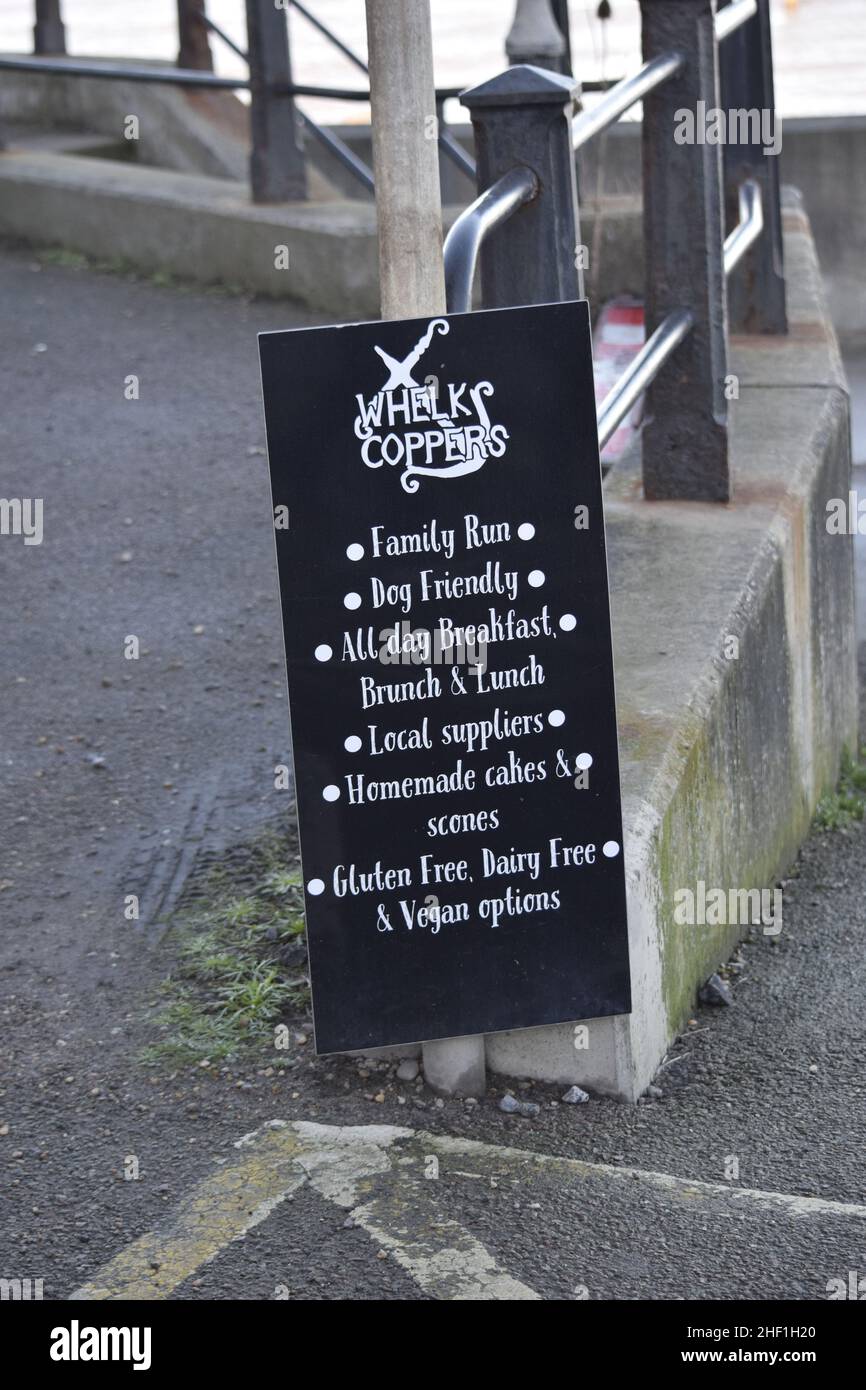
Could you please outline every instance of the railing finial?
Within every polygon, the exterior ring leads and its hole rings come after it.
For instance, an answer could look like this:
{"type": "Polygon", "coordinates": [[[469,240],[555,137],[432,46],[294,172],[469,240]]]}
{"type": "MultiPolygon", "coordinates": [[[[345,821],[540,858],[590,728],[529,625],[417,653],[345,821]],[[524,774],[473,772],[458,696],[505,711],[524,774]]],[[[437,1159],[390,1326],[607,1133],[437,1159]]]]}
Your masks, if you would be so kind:
{"type": "Polygon", "coordinates": [[[526,64],[561,72],[566,71],[567,42],[554,17],[549,0],[517,0],[514,19],[505,41],[505,50],[510,65],[526,64]]]}

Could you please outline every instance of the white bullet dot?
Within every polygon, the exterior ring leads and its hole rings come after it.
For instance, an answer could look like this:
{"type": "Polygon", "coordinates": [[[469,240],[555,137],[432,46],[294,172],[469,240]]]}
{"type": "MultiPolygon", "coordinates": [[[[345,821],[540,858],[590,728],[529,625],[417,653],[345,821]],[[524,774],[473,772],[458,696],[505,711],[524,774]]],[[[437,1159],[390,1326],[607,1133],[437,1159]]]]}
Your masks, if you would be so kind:
{"type": "Polygon", "coordinates": [[[350,610],[356,610],[361,606],[362,600],[360,595],[355,592],[350,592],[345,595],[343,602],[346,608],[350,610]]]}
{"type": "Polygon", "coordinates": [[[312,878],[307,885],[307,890],[310,895],[317,896],[323,893],[325,888],[324,881],[318,878],[312,878]]]}
{"type": "Polygon", "coordinates": [[[363,558],[365,553],[363,545],[359,543],[352,543],[347,547],[346,554],[351,561],[358,561],[363,558]]]}
{"type": "Polygon", "coordinates": [[[576,765],[579,770],[587,770],[593,765],[593,756],[589,753],[584,752],[577,755],[576,761],[576,765]]]}
{"type": "Polygon", "coordinates": [[[353,753],[360,751],[362,745],[362,741],[360,737],[356,735],[350,735],[345,739],[344,744],[346,751],[353,753]]]}
{"type": "Polygon", "coordinates": [[[570,631],[574,630],[577,624],[577,620],[575,615],[570,613],[565,613],[560,617],[559,624],[560,628],[564,631],[570,631]]]}
{"type": "Polygon", "coordinates": [[[520,525],[517,532],[518,536],[521,540],[531,540],[535,535],[535,528],[533,524],[527,522],[520,525]]]}
{"type": "Polygon", "coordinates": [[[610,858],[616,857],[619,853],[620,849],[620,845],[617,841],[611,840],[604,843],[602,850],[604,856],[610,858]]]}
{"type": "Polygon", "coordinates": [[[329,802],[333,802],[339,799],[340,795],[340,788],[334,784],[330,784],[325,786],[322,794],[324,799],[329,802]]]}
{"type": "Polygon", "coordinates": [[[332,648],[327,644],[320,644],[315,650],[314,654],[316,661],[325,662],[331,659],[333,652],[332,648]]]}
{"type": "Polygon", "coordinates": [[[527,576],[529,585],[534,588],[541,587],[545,582],[545,573],[539,570],[532,570],[527,576]]]}
{"type": "Polygon", "coordinates": [[[552,727],[559,727],[564,724],[566,716],[562,710],[554,709],[548,713],[548,721],[552,727]]]}

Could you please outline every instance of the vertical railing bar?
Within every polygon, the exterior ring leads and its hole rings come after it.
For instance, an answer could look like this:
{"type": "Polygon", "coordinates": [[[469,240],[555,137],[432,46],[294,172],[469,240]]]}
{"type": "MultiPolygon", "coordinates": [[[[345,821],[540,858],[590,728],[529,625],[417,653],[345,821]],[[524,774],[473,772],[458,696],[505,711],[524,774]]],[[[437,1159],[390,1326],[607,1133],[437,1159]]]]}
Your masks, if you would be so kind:
{"type": "Polygon", "coordinates": [[[65,27],[62,19],[61,0],[35,0],[34,49],[34,54],[43,55],[57,55],[66,53],[65,27]]]}
{"type": "MultiPolygon", "coordinates": [[[[782,130],[775,111],[770,12],[769,0],[756,0],[754,12],[729,36],[719,50],[720,103],[727,125],[723,150],[726,226],[735,226],[739,213],[740,188],[746,181],[755,181],[760,188],[764,225],[764,234],[751,246],[728,289],[730,331],[737,333],[785,334],[787,330],[786,297],[784,275],[779,160],[782,130]]],[[[716,30],[730,12],[739,9],[739,0],[731,5],[722,0],[724,7],[716,14],[716,30]]]]}
{"type": "Polygon", "coordinates": [[[694,328],[679,345],[669,367],[650,386],[642,438],[644,495],[649,500],[728,501],[730,494],[727,412],[727,306],[722,245],[724,236],[721,147],[689,136],[683,118],[719,108],[715,0],[641,0],[643,62],[674,49],[687,60],[675,76],[645,97],[642,130],[646,324],[650,336],[682,303],[683,287],[687,285],[694,328]]]}
{"type": "Polygon", "coordinates": [[[257,203],[269,203],[304,199],[306,195],[306,174],[300,118],[293,98],[286,89],[292,84],[287,18],[284,10],[276,8],[272,0],[246,0],[246,5],[251,103],[250,119],[251,137],[250,174],[253,200],[257,203]]]}
{"type": "Polygon", "coordinates": [[[213,72],[213,61],[208,38],[208,26],[205,10],[206,0],[177,0],[179,45],[177,63],[178,68],[209,72],[213,72]]]}

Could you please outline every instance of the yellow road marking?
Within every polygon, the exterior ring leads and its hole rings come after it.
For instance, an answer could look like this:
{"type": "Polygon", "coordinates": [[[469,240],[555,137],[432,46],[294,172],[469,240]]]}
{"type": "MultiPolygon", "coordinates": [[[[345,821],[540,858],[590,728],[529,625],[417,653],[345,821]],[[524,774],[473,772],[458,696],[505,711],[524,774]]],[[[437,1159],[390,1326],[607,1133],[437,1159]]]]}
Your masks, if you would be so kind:
{"type": "Polygon", "coordinates": [[[91,1279],[72,1294],[71,1299],[92,1300],[133,1299],[162,1300],[234,1240],[239,1239],[268,1216],[282,1200],[305,1181],[305,1172],[294,1163],[300,1144],[290,1128],[281,1125],[265,1127],[249,1140],[239,1141],[242,1158],[207,1177],[178,1205],[165,1228],[147,1233],[120,1252],[91,1279]]]}

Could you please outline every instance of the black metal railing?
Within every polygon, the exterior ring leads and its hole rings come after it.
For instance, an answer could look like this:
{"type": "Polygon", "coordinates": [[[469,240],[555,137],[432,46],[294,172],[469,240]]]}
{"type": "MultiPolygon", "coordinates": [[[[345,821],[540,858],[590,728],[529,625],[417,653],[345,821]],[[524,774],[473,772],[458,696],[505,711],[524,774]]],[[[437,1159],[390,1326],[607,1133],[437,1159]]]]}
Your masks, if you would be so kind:
{"type": "Polygon", "coordinates": [[[572,116],[581,91],[570,77],[529,66],[515,67],[462,95],[475,127],[479,197],[455,222],[444,244],[449,311],[468,311],[481,246],[481,291],[485,308],[582,297],[584,263],[573,153],[642,101],[645,292],[648,341],[601,405],[598,438],[602,447],[645,391],[649,394],[642,434],[644,495],[649,499],[728,500],[731,494],[727,404],[735,394],[727,367],[727,325],[740,332],[786,333],[777,143],[767,147],[768,122],[776,128],[768,0],[711,0],[641,0],[643,66],[608,90],[595,107],[572,116]],[[748,139],[708,140],[697,124],[708,113],[722,121],[745,118],[748,139]]]}
{"type": "MultiPolygon", "coordinates": [[[[179,56],[193,65],[186,67],[139,66],[128,62],[89,62],[66,57],[60,0],[37,0],[33,55],[0,57],[0,69],[47,74],[166,84],[199,89],[250,91],[251,103],[251,180],[253,201],[266,203],[306,197],[306,172],[302,133],[311,134],[370,195],[374,191],[373,175],[368,165],[334,132],[316,122],[296,106],[296,98],[321,98],[354,102],[370,100],[369,87],[355,89],[294,83],[292,75],[286,7],[277,7],[272,0],[245,0],[248,48],[244,49],[207,15],[203,0],[178,0],[179,56]],[[247,64],[248,74],[242,77],[219,76],[213,72],[207,38],[211,33],[247,64]]],[[[443,103],[459,96],[461,88],[441,88],[436,91],[439,147],[445,157],[469,178],[475,178],[475,164],[446,128],[443,103]]],[[[360,71],[368,75],[367,64],[303,3],[286,1],[360,71]]]]}

